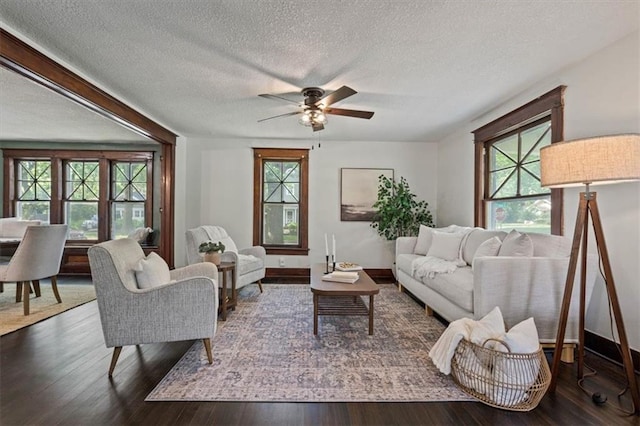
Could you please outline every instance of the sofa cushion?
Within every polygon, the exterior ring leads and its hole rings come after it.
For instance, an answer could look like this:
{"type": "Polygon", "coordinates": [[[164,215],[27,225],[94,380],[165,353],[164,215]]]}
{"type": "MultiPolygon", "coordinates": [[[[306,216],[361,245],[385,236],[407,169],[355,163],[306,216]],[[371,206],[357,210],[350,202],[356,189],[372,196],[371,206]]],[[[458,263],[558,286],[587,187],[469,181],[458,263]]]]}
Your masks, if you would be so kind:
{"type": "Polygon", "coordinates": [[[477,228],[470,232],[462,248],[462,259],[469,265],[471,265],[476,251],[481,244],[487,240],[495,236],[502,240],[504,239],[507,234],[503,231],[488,230],[477,228]]]}
{"type": "MultiPolygon", "coordinates": [[[[497,256],[500,250],[502,243],[500,239],[496,236],[485,241],[479,246],[474,255],[474,260],[479,257],[484,257],[497,256]]],[[[472,266],[473,269],[473,263],[472,266]]]]}
{"type": "Polygon", "coordinates": [[[154,252],[151,252],[147,257],[140,260],[134,269],[138,289],[145,289],[155,287],[167,283],[171,281],[170,271],[168,266],[164,259],[154,252]]]}
{"type": "Polygon", "coordinates": [[[500,256],[532,257],[534,253],[533,243],[530,237],[526,234],[522,234],[514,229],[505,237],[500,248],[499,255],[500,256]]]}
{"type": "Polygon", "coordinates": [[[425,280],[424,284],[438,293],[459,307],[469,312],[473,312],[473,273],[470,266],[458,267],[455,272],[448,274],[437,274],[434,278],[425,280]]]}
{"type": "Polygon", "coordinates": [[[432,241],[432,234],[433,228],[428,227],[424,225],[420,225],[419,232],[414,250],[414,254],[426,255],[431,245],[432,241]]]}
{"type": "Polygon", "coordinates": [[[399,254],[396,259],[396,268],[402,271],[411,276],[412,274],[412,263],[414,259],[425,257],[421,255],[411,254],[399,254]]]}
{"type": "Polygon", "coordinates": [[[557,258],[568,257],[570,256],[572,241],[570,238],[562,236],[544,234],[534,233],[528,233],[533,243],[534,251],[533,256],[540,257],[552,257],[557,258]]]}
{"type": "Polygon", "coordinates": [[[465,235],[461,233],[450,233],[434,231],[433,234],[431,247],[427,253],[427,256],[431,256],[450,261],[456,261],[459,259],[461,242],[465,235]]]}

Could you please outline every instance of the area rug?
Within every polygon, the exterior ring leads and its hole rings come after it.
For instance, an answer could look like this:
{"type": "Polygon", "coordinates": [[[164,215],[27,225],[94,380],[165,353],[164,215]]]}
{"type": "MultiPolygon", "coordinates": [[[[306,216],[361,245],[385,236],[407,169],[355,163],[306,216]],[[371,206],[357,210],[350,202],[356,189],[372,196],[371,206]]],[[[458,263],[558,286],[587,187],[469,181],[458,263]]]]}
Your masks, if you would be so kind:
{"type": "Polygon", "coordinates": [[[41,297],[36,297],[32,294],[30,298],[30,315],[26,316],[23,313],[23,302],[15,303],[15,284],[4,284],[4,292],[0,293],[0,336],[4,335],[22,328],[36,323],[93,300],[97,297],[95,295],[95,290],[92,284],[80,284],[76,285],[58,284],[58,289],[63,303],[58,303],[54,295],[48,280],[41,280],[41,297]]]}
{"type": "Polygon", "coordinates": [[[226,322],[219,321],[217,334],[213,340],[213,366],[207,363],[203,342],[197,341],[148,396],[145,401],[265,401],[320,402],[409,401],[467,401],[472,399],[458,389],[451,378],[438,372],[428,357],[428,352],[445,328],[437,319],[427,316],[422,308],[393,285],[381,285],[380,294],[375,297],[374,308],[375,318],[374,335],[368,336],[368,317],[350,317],[320,316],[318,336],[313,336],[313,301],[309,285],[266,285],[262,295],[253,285],[240,290],[238,308],[229,314],[226,322]]]}

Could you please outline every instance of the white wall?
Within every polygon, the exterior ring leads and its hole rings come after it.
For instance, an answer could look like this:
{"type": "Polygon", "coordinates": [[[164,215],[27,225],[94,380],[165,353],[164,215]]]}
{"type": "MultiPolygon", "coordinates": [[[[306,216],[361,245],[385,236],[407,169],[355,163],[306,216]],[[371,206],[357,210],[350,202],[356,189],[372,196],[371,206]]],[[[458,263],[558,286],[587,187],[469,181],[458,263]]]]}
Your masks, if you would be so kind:
{"type": "MultiPolygon", "coordinates": [[[[441,225],[452,224],[473,225],[473,136],[470,132],[548,91],[560,85],[565,85],[565,140],[609,134],[640,132],[640,34],[636,32],[582,61],[555,73],[485,116],[466,125],[440,142],[438,149],[438,215],[441,225]]],[[[631,347],[640,350],[640,249],[640,182],[594,187],[598,194],[600,212],[618,294],[631,347]]],[[[609,314],[603,280],[599,278],[587,311],[586,329],[610,339],[609,314]]],[[[565,190],[564,201],[565,210],[564,223],[565,235],[572,236],[577,210],[579,189],[565,190]]]]}
{"type": "MultiPolygon", "coordinates": [[[[437,176],[437,145],[433,143],[339,142],[323,142],[321,148],[310,149],[309,164],[309,256],[285,256],[285,267],[308,267],[310,262],[324,262],[324,234],[335,234],[338,260],[346,260],[359,263],[366,267],[391,268],[393,261],[393,244],[380,238],[367,222],[340,222],[340,169],[344,167],[363,168],[393,168],[396,178],[404,176],[419,199],[426,200],[435,217],[437,176]]],[[[199,139],[186,139],[185,178],[190,183],[186,185],[186,211],[180,216],[176,214],[176,221],[184,220],[184,230],[203,224],[223,225],[240,248],[252,245],[253,203],[253,147],[272,147],[311,148],[313,141],[286,141],[199,139]]],[[[180,234],[176,225],[176,265],[185,264],[184,249],[177,246],[184,246],[184,231],[180,234]]],[[[267,267],[278,267],[280,256],[268,256],[267,267]]],[[[185,187],[179,184],[182,175],[177,173],[177,186],[185,187]]]]}

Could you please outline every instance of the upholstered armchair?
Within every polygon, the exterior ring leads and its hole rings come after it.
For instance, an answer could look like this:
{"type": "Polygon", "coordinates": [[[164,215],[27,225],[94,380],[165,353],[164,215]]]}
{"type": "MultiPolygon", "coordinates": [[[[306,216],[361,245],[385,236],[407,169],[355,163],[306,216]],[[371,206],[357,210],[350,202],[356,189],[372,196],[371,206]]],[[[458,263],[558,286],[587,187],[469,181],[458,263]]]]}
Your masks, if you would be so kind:
{"type": "Polygon", "coordinates": [[[198,248],[201,243],[209,241],[217,242],[220,241],[225,245],[225,251],[221,257],[223,261],[235,261],[237,278],[236,287],[238,289],[255,282],[257,282],[261,293],[263,291],[261,279],[265,277],[265,264],[266,252],[264,248],[260,246],[255,246],[242,249],[238,249],[235,243],[227,233],[225,229],[219,226],[215,226],[205,225],[186,231],[186,243],[187,259],[189,264],[195,264],[203,262],[203,257],[198,253],[198,248]]]}
{"type": "Polygon", "coordinates": [[[147,257],[138,243],[129,237],[100,243],[90,248],[88,254],[92,277],[95,288],[106,347],[114,347],[109,373],[111,377],[123,346],[150,343],[203,339],[209,363],[212,364],[211,341],[216,332],[218,304],[218,275],[216,266],[210,262],[171,270],[160,256],[152,252],[147,257]]]}
{"type": "Polygon", "coordinates": [[[0,265],[0,283],[9,282],[16,282],[16,302],[22,301],[24,315],[29,315],[30,308],[29,304],[30,288],[30,283],[33,282],[35,295],[40,297],[40,279],[51,278],[52,289],[58,303],[62,302],[57,286],[57,276],[59,272],[67,233],[67,225],[63,224],[49,225],[26,226],[17,249],[9,261],[7,265],[0,265]]]}

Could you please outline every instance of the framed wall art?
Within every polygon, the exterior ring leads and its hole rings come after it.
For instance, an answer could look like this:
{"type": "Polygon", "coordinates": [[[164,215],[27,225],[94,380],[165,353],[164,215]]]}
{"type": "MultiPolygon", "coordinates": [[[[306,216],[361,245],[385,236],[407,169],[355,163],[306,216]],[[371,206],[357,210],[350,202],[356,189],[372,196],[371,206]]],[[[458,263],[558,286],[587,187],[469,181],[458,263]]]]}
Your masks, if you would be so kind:
{"type": "Polygon", "coordinates": [[[394,169],[368,168],[341,168],[341,203],[340,207],[341,215],[341,221],[365,221],[370,222],[374,219],[375,212],[373,205],[377,201],[378,177],[382,175],[393,179],[394,173],[394,169]]]}

